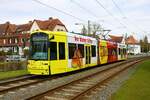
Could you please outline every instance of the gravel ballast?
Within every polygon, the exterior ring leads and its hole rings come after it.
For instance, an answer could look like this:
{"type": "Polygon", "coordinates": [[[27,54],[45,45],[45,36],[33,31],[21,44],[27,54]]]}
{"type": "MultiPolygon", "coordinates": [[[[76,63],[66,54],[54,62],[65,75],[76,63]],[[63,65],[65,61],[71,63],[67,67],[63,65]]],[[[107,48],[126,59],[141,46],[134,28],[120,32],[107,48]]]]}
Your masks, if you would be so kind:
{"type": "Polygon", "coordinates": [[[130,68],[124,71],[120,74],[111,80],[106,84],[100,87],[98,90],[98,87],[96,92],[96,90],[92,91],[94,93],[90,93],[92,94],[87,96],[86,95],[85,100],[111,100],[111,95],[117,91],[123,84],[126,80],[130,78],[130,76],[134,73],[137,68],[137,67],[135,64],[134,67],[130,67],[130,68]]]}

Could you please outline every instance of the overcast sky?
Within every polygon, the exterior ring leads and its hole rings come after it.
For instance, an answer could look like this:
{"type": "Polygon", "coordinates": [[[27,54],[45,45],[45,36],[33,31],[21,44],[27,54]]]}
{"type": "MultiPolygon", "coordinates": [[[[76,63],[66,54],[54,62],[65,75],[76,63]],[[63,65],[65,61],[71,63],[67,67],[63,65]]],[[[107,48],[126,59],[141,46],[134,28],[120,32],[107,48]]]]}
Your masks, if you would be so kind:
{"type": "Polygon", "coordinates": [[[80,32],[82,27],[82,25],[75,25],[75,23],[81,23],[87,25],[87,21],[89,20],[93,23],[95,22],[101,24],[103,28],[108,29],[112,29],[111,34],[121,35],[127,33],[129,35],[134,33],[135,37],[139,39],[146,35],[150,38],[150,0],[39,0],[43,3],[48,5],[47,7],[39,3],[34,0],[0,0],[0,23],[6,23],[4,22],[9,21],[12,23],[17,24],[21,24],[26,23],[30,20],[38,19],[45,20],[49,18],[50,17],[59,18],[66,26],[69,31],[80,32]],[[53,7],[62,11],[68,13],[74,17],[67,15],[57,11],[57,10],[50,8],[53,7]],[[100,2],[100,4],[97,3],[100,2]],[[103,6],[104,8],[101,7],[103,6]],[[75,19],[78,18],[80,19],[75,19]]]}

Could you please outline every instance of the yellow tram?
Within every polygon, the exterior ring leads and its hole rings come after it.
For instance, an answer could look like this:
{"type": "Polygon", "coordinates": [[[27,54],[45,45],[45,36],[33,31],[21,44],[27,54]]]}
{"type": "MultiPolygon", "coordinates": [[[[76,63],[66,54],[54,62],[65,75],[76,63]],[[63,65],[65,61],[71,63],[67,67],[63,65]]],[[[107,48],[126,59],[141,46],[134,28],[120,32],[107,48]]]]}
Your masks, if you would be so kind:
{"type": "Polygon", "coordinates": [[[59,32],[45,31],[39,30],[31,33],[30,44],[30,55],[27,68],[30,73],[30,74],[45,75],[51,75],[55,74],[68,72],[81,69],[87,67],[89,67],[97,65],[97,55],[98,57],[97,50],[97,40],[94,38],[80,35],[67,32],[59,32]]]}

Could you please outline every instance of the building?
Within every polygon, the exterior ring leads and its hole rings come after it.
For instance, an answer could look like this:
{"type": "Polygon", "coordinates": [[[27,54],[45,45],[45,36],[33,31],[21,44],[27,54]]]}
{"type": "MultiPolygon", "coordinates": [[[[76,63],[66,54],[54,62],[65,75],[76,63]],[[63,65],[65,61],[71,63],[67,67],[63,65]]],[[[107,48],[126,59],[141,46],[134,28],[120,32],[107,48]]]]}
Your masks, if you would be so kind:
{"type": "Polygon", "coordinates": [[[128,54],[133,54],[134,55],[142,53],[141,52],[141,47],[139,42],[131,35],[128,37],[127,37],[126,41],[125,41],[127,45],[128,50],[128,54]]]}
{"type": "Polygon", "coordinates": [[[3,51],[1,50],[8,52],[6,51],[13,50],[15,51],[15,47],[17,46],[17,41],[16,43],[17,37],[16,33],[15,35],[16,25],[14,24],[10,24],[10,22],[7,22],[3,24],[0,24],[0,50],[3,51]]]}
{"type": "Polygon", "coordinates": [[[58,19],[54,19],[51,17],[47,20],[35,20],[37,19],[34,20],[31,28],[30,31],[39,30],[43,30],[56,31],[65,31],[66,33],[67,29],[66,26],[58,19]]]}
{"type": "Polygon", "coordinates": [[[109,35],[110,39],[109,40],[114,42],[119,43],[127,44],[127,50],[128,54],[133,54],[134,55],[142,53],[141,52],[141,47],[139,43],[132,35],[126,38],[126,40],[123,36],[119,36],[109,35]]]}
{"type": "Polygon", "coordinates": [[[24,47],[27,46],[29,46],[29,41],[28,43],[22,40],[29,39],[30,35],[29,31],[30,31],[31,24],[26,24],[18,25],[12,24],[9,22],[7,22],[3,24],[0,24],[0,51],[4,51],[6,52],[10,51],[14,53],[14,54],[18,54],[22,55],[24,53],[22,52],[24,47]]]}
{"type": "Polygon", "coordinates": [[[28,23],[19,25],[13,24],[12,24],[9,22],[3,23],[5,24],[0,24],[0,51],[4,51],[6,52],[10,51],[14,53],[15,54],[23,55],[23,51],[26,47],[28,49],[30,44],[29,42],[30,34],[32,31],[37,30],[42,30],[59,31],[67,31],[67,29],[63,23],[58,19],[54,19],[51,17],[47,20],[36,20],[36,19],[33,21],[29,21],[28,23]]]}
{"type": "Polygon", "coordinates": [[[28,23],[19,25],[16,25],[16,34],[18,34],[18,49],[19,55],[23,55],[23,49],[25,48],[29,49],[30,42],[29,41],[30,35],[30,31],[32,24],[32,23],[30,20],[28,23]]]}
{"type": "Polygon", "coordinates": [[[125,44],[125,41],[123,36],[119,36],[109,35],[110,39],[109,40],[117,43],[121,43],[125,44]]]}

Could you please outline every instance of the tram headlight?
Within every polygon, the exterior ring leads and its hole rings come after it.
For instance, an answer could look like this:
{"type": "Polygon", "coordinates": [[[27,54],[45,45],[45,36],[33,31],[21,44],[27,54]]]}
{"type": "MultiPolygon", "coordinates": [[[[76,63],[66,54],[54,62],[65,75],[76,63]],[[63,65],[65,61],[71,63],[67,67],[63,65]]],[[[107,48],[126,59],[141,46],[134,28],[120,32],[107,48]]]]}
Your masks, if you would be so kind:
{"type": "Polygon", "coordinates": [[[30,63],[31,62],[27,62],[28,66],[30,63]]]}
{"type": "Polygon", "coordinates": [[[44,65],[48,65],[48,63],[43,63],[44,65]]]}

